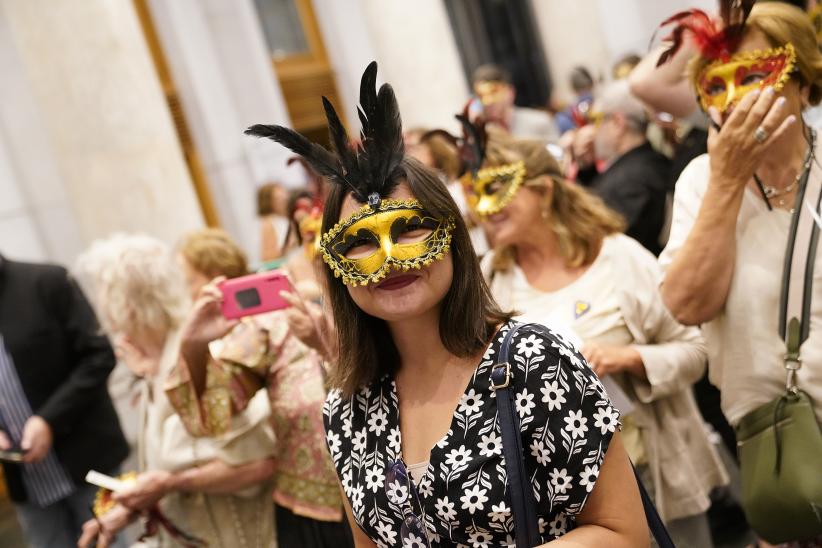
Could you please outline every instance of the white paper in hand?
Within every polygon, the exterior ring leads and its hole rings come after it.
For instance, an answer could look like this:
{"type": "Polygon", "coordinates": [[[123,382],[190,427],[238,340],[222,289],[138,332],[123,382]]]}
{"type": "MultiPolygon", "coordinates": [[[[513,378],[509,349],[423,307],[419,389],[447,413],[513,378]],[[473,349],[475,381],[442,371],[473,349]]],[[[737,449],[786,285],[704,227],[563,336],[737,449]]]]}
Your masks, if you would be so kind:
{"type": "Polygon", "coordinates": [[[85,480],[91,484],[115,492],[123,490],[127,487],[127,483],[120,480],[92,470],[87,473],[85,480]]]}

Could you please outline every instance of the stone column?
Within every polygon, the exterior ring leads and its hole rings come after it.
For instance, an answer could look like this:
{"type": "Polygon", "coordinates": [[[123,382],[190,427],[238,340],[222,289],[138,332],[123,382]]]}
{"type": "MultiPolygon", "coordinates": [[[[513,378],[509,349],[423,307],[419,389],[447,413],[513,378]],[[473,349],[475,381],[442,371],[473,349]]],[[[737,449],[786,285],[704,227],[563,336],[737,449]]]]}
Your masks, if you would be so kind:
{"type": "Polygon", "coordinates": [[[173,0],[149,0],[151,14],[178,92],[219,213],[221,223],[245,249],[253,262],[259,254],[259,226],[256,215],[255,191],[259,184],[274,180],[293,186],[304,182],[304,174],[300,168],[286,168],[286,160],[292,154],[277,144],[244,136],[243,129],[255,123],[291,125],[288,114],[252,0],[173,0]]]}
{"type": "Polygon", "coordinates": [[[72,249],[115,231],[141,231],[173,243],[182,232],[202,225],[202,217],[164,98],[131,1],[85,0],[0,0],[0,18],[5,37],[0,41],[0,50],[14,58],[5,60],[1,66],[15,65],[21,69],[11,75],[17,90],[7,90],[4,72],[3,98],[11,97],[13,103],[4,105],[0,122],[14,169],[17,189],[25,189],[29,206],[37,210],[50,203],[58,217],[33,215],[46,246],[45,255],[65,261],[70,258],[59,252],[61,232],[72,249]],[[64,227],[55,234],[51,222],[64,227]],[[38,131],[25,130],[28,122],[38,131]]]}

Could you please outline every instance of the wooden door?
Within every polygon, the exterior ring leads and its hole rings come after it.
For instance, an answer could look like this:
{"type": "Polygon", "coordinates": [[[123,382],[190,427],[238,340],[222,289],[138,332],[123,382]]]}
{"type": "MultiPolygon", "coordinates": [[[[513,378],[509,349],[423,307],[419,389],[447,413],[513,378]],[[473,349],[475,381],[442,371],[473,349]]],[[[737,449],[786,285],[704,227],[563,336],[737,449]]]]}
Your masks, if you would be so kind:
{"type": "Polygon", "coordinates": [[[327,142],[326,122],[320,97],[324,95],[333,103],[342,117],[334,76],[310,0],[254,0],[277,75],[294,129],[319,142],[327,142]]]}

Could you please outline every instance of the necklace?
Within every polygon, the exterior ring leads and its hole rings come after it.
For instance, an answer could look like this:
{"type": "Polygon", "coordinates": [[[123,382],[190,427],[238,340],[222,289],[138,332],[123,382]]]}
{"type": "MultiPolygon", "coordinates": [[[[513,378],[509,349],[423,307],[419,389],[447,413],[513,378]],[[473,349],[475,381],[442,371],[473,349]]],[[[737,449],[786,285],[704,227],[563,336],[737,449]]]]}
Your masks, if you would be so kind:
{"type": "MultiPolygon", "coordinates": [[[[814,129],[810,129],[808,141],[809,148],[803,164],[803,169],[795,178],[793,182],[785,187],[781,188],[765,185],[755,172],[753,177],[769,210],[773,209],[771,202],[771,198],[778,198],[777,204],[781,209],[787,206],[787,197],[796,189],[803,184],[803,180],[806,180],[809,174],[811,165],[814,159],[816,133],[814,129]]],[[[793,213],[793,208],[790,213],[793,213]]]]}
{"type": "Polygon", "coordinates": [[[768,200],[778,198],[777,204],[780,208],[786,206],[786,197],[798,187],[803,176],[810,167],[810,157],[808,157],[803,166],[803,170],[794,179],[792,183],[783,188],[779,188],[767,185],[763,185],[764,194],[768,200]]]}

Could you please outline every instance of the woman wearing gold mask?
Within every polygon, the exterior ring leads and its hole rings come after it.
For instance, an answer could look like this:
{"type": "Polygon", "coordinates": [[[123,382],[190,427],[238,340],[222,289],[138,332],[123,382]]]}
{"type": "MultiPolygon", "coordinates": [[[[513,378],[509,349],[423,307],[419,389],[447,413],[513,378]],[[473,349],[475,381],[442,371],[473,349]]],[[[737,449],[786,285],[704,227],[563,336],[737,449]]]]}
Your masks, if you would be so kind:
{"type": "MultiPolygon", "coordinates": [[[[691,78],[702,105],[720,129],[711,130],[707,154],[692,161],[677,182],[670,240],[659,261],[667,271],[661,290],[665,302],[676,318],[686,325],[702,325],[708,347],[711,381],[721,389],[723,411],[740,436],[750,426],[750,418],[763,409],[771,424],[779,414],[765,408],[786,393],[786,388],[805,391],[818,420],[822,418],[822,337],[817,326],[822,317],[821,255],[815,251],[814,218],[818,219],[821,152],[815,133],[802,122],[802,111],[822,100],[822,59],[813,28],[805,12],[781,2],[757,2],[745,19],[750,2],[734,2],[723,25],[698,12],[678,14],[674,37],[695,36],[702,49],[692,64],[691,78]],[[804,312],[792,313],[803,300],[810,305],[794,340],[792,322],[779,320],[802,317],[804,312]],[[791,265],[785,300],[782,305],[784,265],[791,265]],[[797,246],[789,246],[795,231],[797,246]]],[[[819,533],[818,514],[808,513],[806,521],[817,523],[816,529],[797,530],[795,540],[819,533]]],[[[812,469],[803,477],[822,478],[822,460],[813,457],[809,462],[812,469]]]]}
{"type": "Polygon", "coordinates": [[[376,63],[370,64],[363,76],[360,93],[361,145],[352,146],[332,106],[325,103],[335,155],[290,130],[277,126],[253,126],[248,132],[278,141],[306,158],[312,166],[335,183],[325,206],[321,245],[338,338],[339,358],[330,380],[333,386],[324,408],[328,446],[337,469],[358,547],[391,546],[514,545],[523,546],[525,532],[532,534],[530,546],[644,546],[648,541],[639,497],[617,428],[617,414],[583,359],[556,335],[525,330],[513,338],[508,380],[516,390],[523,464],[530,478],[513,486],[536,499],[531,527],[516,528],[505,467],[519,459],[505,462],[498,406],[504,386],[490,380],[503,338],[513,325],[489,296],[460,213],[444,184],[422,164],[404,155],[400,119],[392,89],[386,84],[376,93],[376,63]],[[537,405],[550,376],[568,389],[564,398],[553,398],[553,406],[537,405]]]}
{"type": "Polygon", "coordinates": [[[623,401],[614,403],[623,407],[622,432],[626,448],[650,492],[676,546],[711,547],[712,543],[705,512],[710,505],[709,494],[714,487],[727,483],[727,476],[707,436],[691,392],[691,385],[699,379],[705,368],[705,348],[697,329],[680,326],[667,311],[658,294],[659,270],[654,257],[634,240],[622,234],[623,221],[598,198],[576,184],[565,181],[556,161],[540,142],[514,140],[492,132],[483,153],[483,168],[464,177],[468,199],[495,237],[495,249],[483,259],[482,266],[494,298],[503,306],[519,312],[524,319],[567,327],[580,339],[581,351],[597,375],[624,393],[623,401]]]}

